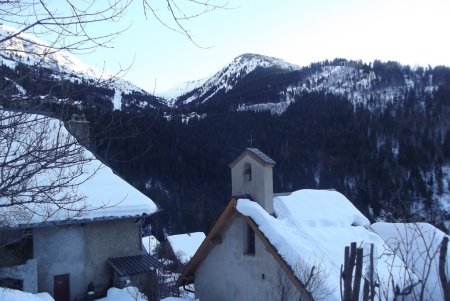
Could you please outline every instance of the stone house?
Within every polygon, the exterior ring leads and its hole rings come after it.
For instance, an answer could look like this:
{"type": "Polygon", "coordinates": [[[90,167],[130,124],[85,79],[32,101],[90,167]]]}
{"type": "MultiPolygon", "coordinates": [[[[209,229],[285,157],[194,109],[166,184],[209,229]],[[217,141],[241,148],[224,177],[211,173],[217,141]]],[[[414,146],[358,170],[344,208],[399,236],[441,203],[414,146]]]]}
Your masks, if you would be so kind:
{"type": "Polygon", "coordinates": [[[11,244],[8,248],[12,254],[8,259],[3,261],[0,268],[0,279],[16,282],[14,288],[33,293],[42,292],[49,292],[56,301],[82,300],[87,296],[89,284],[93,284],[90,290],[94,291],[95,297],[101,297],[105,295],[107,288],[114,286],[121,287],[129,280],[143,291],[147,290],[146,284],[150,276],[149,272],[163,267],[158,261],[149,255],[142,252],[141,239],[141,225],[147,214],[137,214],[135,215],[98,218],[91,220],[70,220],[46,223],[41,223],[11,227],[7,232],[22,238],[16,243],[11,244]]]}
{"type": "Polygon", "coordinates": [[[391,251],[385,252],[388,248],[382,239],[370,229],[370,222],[341,194],[333,190],[316,190],[306,189],[290,193],[274,194],[272,181],[274,161],[258,149],[248,148],[229,165],[231,169],[232,197],[229,203],[223,211],[195,254],[187,264],[177,282],[179,286],[195,285],[195,297],[202,301],[251,300],[341,300],[339,289],[341,269],[344,259],[344,248],[354,241],[359,245],[373,244],[381,255],[377,266],[380,289],[386,289],[386,296],[390,293],[389,286],[393,281],[401,287],[404,281],[399,275],[405,275],[405,265],[391,251]]]}
{"type": "MultiPolygon", "coordinates": [[[[42,205],[33,203],[19,207],[0,207],[0,285],[32,293],[47,292],[57,301],[86,300],[89,289],[92,297],[100,297],[106,293],[106,289],[112,286],[121,286],[129,280],[146,293],[148,278],[153,270],[162,268],[162,264],[143,251],[141,227],[146,218],[157,212],[158,208],[153,201],[122,179],[85,148],[85,156],[92,159],[84,167],[84,172],[76,191],[83,197],[64,207],[59,207],[52,203],[42,205]]],[[[60,135],[70,135],[65,130],[60,135]]],[[[52,119],[51,124],[60,122],[52,119]]],[[[46,178],[45,174],[39,176],[46,178]]]]}

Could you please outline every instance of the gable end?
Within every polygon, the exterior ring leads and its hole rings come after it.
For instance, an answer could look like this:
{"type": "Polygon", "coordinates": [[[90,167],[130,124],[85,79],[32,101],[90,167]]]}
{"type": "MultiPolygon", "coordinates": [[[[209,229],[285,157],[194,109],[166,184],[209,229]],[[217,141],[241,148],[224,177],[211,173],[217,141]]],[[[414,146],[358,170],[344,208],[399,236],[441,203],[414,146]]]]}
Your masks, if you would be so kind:
{"type": "Polygon", "coordinates": [[[185,267],[176,284],[179,286],[183,286],[194,283],[195,277],[195,272],[200,265],[207,256],[217,242],[217,240],[221,241],[222,234],[231,223],[234,218],[238,216],[244,217],[247,224],[252,228],[256,235],[262,242],[267,250],[273,257],[295,286],[301,293],[305,301],[312,301],[313,299],[310,293],[306,289],[303,283],[297,278],[292,269],[284,259],[279,254],[274,246],[269,241],[261,231],[253,219],[247,216],[244,216],[236,210],[237,201],[234,197],[224,210],[203,242],[195,254],[185,267]]]}
{"type": "Polygon", "coordinates": [[[229,167],[232,168],[243,158],[247,155],[248,155],[258,162],[264,166],[268,167],[272,167],[277,163],[258,149],[256,148],[248,148],[243,152],[233,161],[229,164],[229,167]]]}

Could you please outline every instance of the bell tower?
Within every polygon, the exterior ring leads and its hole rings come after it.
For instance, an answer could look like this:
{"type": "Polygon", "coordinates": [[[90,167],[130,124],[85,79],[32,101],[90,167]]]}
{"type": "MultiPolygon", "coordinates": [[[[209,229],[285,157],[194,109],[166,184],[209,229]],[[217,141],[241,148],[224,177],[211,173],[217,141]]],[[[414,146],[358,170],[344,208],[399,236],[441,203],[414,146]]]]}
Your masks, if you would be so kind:
{"type": "Polygon", "coordinates": [[[243,152],[232,162],[229,165],[231,169],[232,191],[233,196],[251,195],[254,200],[270,214],[273,214],[273,166],[277,163],[269,157],[256,148],[248,148],[243,152]]]}

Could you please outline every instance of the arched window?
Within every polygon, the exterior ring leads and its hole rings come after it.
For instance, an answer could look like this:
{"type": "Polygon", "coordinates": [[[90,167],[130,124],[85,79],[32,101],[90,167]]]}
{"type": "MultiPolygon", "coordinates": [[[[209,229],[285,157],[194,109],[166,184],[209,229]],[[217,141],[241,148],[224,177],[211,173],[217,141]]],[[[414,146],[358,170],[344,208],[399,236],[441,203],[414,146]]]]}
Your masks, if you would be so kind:
{"type": "Polygon", "coordinates": [[[252,179],[252,174],[251,165],[248,163],[247,162],[244,166],[244,180],[249,181],[253,180],[252,179]]]}

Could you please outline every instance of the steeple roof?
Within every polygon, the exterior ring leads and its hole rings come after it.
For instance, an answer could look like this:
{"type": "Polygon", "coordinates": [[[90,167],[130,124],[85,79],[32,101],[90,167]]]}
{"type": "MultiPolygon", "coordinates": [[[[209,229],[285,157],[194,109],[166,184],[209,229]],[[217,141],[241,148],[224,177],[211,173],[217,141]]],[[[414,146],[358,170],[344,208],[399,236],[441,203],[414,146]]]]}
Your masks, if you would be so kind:
{"type": "Polygon", "coordinates": [[[276,164],[276,162],[257,148],[248,148],[238,156],[234,161],[229,164],[230,169],[231,168],[237,164],[245,155],[249,155],[262,164],[268,166],[272,166],[276,164]]]}

